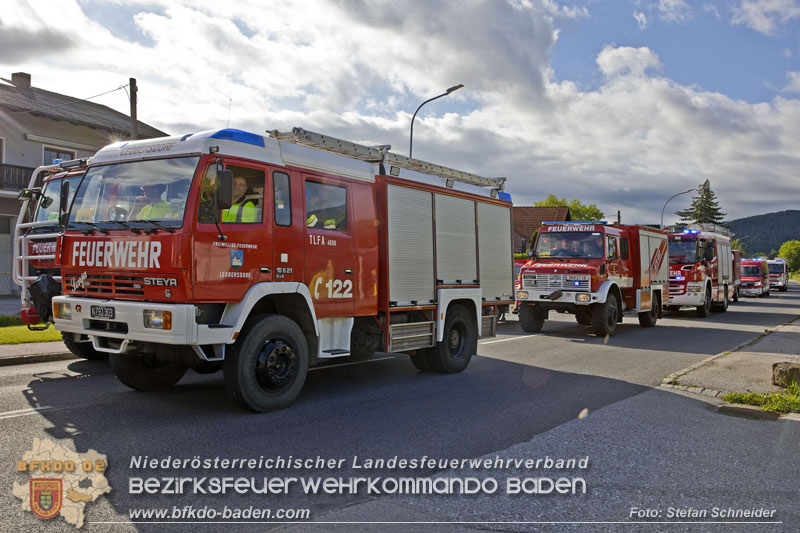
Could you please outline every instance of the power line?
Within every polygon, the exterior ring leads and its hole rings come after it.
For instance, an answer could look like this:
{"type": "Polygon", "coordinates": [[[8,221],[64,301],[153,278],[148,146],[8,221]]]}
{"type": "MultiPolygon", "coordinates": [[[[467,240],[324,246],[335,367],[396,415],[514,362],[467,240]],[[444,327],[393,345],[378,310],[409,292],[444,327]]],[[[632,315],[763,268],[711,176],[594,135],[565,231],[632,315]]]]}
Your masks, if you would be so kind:
{"type": "Polygon", "coordinates": [[[66,106],[73,105],[99,97],[128,87],[128,84],[126,84],[105,92],[96,95],[81,99],[75,99],[71,102],[29,110],[6,113],[0,113],[0,116],[10,116],[20,114],[31,113],[64,107],[66,106]]]}

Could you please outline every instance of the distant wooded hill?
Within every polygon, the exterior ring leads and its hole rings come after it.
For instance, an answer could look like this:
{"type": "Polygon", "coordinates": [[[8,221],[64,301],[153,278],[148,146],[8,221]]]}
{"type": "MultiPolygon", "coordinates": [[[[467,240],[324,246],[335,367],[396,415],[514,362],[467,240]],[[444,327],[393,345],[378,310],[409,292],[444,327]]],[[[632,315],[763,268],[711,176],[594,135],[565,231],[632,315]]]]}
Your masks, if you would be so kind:
{"type": "Polygon", "coordinates": [[[742,242],[747,254],[776,252],[784,242],[791,240],[800,240],[800,210],[789,210],[778,212],[770,213],[724,222],[735,233],[735,237],[742,242]]]}

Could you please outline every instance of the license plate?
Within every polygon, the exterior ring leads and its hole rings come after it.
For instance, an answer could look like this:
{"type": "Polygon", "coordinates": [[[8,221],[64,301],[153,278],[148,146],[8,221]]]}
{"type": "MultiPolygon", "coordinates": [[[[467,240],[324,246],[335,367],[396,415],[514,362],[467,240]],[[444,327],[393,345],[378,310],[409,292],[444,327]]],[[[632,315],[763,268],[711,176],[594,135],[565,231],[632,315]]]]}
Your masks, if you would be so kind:
{"type": "Polygon", "coordinates": [[[90,313],[92,318],[115,319],[115,311],[114,307],[110,306],[91,306],[90,313]]]}

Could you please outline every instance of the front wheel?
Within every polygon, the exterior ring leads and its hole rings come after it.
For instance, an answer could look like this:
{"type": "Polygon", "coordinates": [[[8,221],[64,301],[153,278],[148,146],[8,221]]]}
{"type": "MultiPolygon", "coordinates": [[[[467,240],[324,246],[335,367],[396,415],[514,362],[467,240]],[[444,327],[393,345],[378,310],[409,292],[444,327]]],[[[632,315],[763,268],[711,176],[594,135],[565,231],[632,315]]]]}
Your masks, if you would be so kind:
{"type": "Polygon", "coordinates": [[[697,307],[697,317],[706,317],[710,315],[711,309],[711,289],[707,287],[703,305],[697,307]]]}
{"type": "Polygon", "coordinates": [[[593,304],[592,315],[592,327],[595,334],[599,336],[609,336],[614,334],[620,314],[619,303],[616,295],[610,293],[604,303],[600,304],[593,304]]]}
{"type": "Polygon", "coordinates": [[[540,331],[542,328],[547,316],[546,312],[537,306],[526,304],[522,304],[519,308],[519,322],[523,331],[530,333],[534,333],[540,331]]]}
{"type": "Polygon", "coordinates": [[[116,377],[125,385],[133,389],[146,392],[162,390],[172,387],[183,377],[187,370],[187,366],[180,357],[151,354],[146,354],[139,356],[120,354],[109,354],[110,366],[116,377]]]}
{"type": "Polygon", "coordinates": [[[224,360],[223,369],[224,382],[229,394],[245,407],[257,412],[266,412],[285,408],[298,396],[306,378],[309,358],[305,336],[299,326],[292,320],[285,316],[270,314],[264,314],[249,319],[231,352],[224,360]]]}
{"type": "Polygon", "coordinates": [[[578,310],[575,315],[577,323],[584,326],[591,326],[591,310],[588,308],[584,309],[586,310],[582,309],[578,310]]]}

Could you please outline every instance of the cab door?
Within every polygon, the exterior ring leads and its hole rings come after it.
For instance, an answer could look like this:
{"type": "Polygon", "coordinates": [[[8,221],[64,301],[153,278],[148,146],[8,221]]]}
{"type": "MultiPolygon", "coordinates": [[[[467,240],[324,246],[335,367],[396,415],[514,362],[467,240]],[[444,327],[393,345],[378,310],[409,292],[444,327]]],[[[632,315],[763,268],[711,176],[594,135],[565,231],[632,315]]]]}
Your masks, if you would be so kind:
{"type": "Polygon", "coordinates": [[[220,214],[216,209],[214,198],[216,184],[214,180],[214,161],[204,172],[200,190],[199,208],[195,216],[197,220],[197,229],[194,241],[194,292],[195,298],[210,302],[240,301],[251,286],[257,282],[272,281],[272,253],[271,184],[267,170],[261,166],[233,161],[225,161],[225,168],[232,171],[235,180],[244,178],[247,186],[241,202],[242,215],[224,216],[229,214],[224,211],[220,214]],[[219,218],[219,231],[214,222],[215,212],[219,218]],[[220,238],[220,229],[224,237],[220,238]]]}
{"type": "Polygon", "coordinates": [[[305,264],[305,281],[310,290],[318,318],[350,317],[355,315],[355,281],[357,277],[352,230],[352,197],[351,184],[345,180],[303,174],[303,181],[305,238],[304,248],[305,264]]]}

